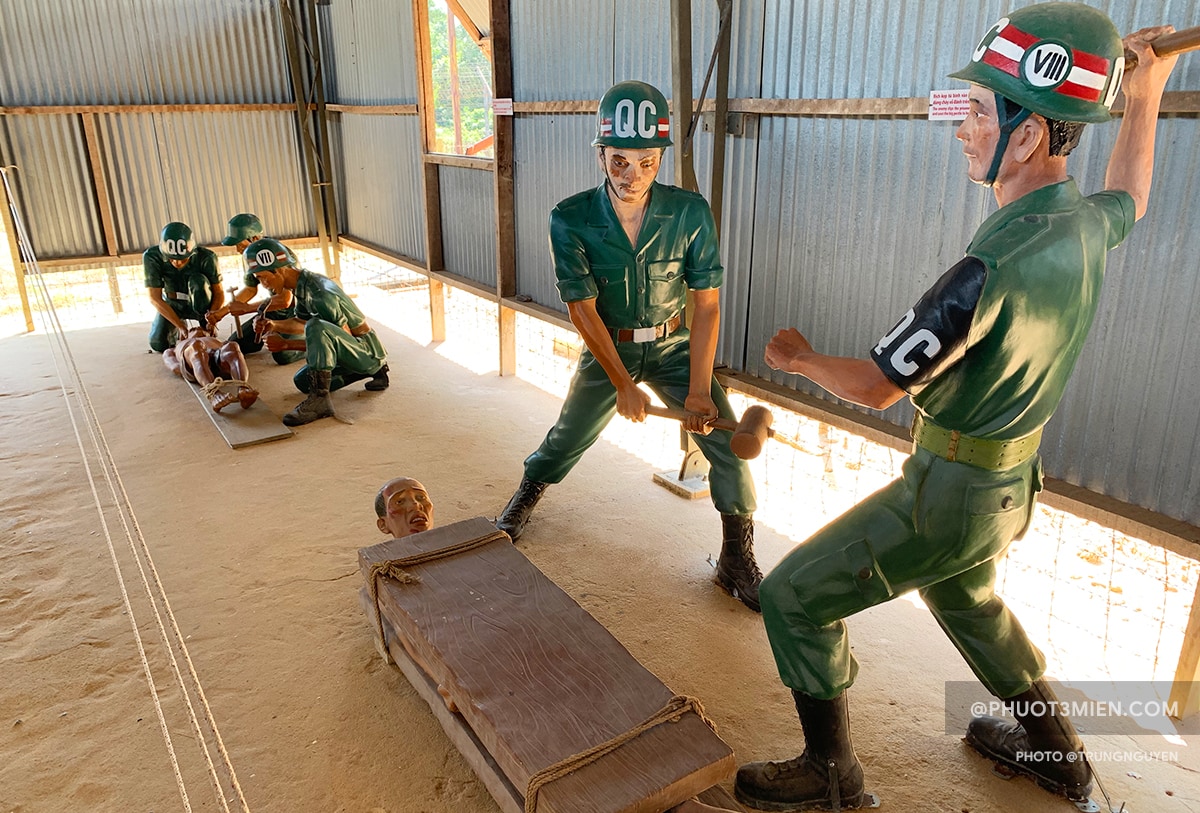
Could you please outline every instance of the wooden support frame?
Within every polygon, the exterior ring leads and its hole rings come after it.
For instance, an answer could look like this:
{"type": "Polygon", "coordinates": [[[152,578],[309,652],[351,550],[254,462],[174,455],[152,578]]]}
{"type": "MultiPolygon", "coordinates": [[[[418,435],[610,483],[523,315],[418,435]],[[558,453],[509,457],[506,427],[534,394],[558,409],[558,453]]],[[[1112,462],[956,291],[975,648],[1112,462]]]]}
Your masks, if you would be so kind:
{"type": "MultiPolygon", "coordinates": [[[[114,257],[119,254],[119,249],[110,194],[104,170],[102,147],[95,121],[96,113],[84,113],[81,117],[88,155],[88,161],[104,237],[106,254],[114,257]]],[[[109,266],[107,272],[110,295],[115,313],[123,313],[123,307],[119,286],[114,267],[109,266]]]]}
{"type": "Polygon", "coordinates": [[[328,252],[325,266],[331,270],[331,279],[340,280],[339,236],[340,229],[333,186],[333,167],[330,145],[327,107],[324,92],[323,62],[320,49],[319,22],[317,18],[316,0],[305,0],[308,18],[315,104],[306,104],[315,117],[315,129],[317,137],[317,160],[322,173],[319,186],[323,203],[324,221],[329,244],[322,249],[328,252]]]}
{"type": "MultiPolygon", "coordinates": [[[[815,99],[767,98],[730,98],[728,111],[760,115],[792,116],[875,117],[885,116],[922,117],[928,114],[928,97],[873,97],[867,98],[815,99]]],[[[53,115],[92,113],[103,114],[211,112],[218,113],[262,112],[283,112],[296,109],[296,105],[272,103],[254,104],[233,104],[87,105],[0,106],[0,116],[53,115]]],[[[514,114],[536,114],[595,113],[599,100],[566,100],[524,101],[514,100],[514,114]]],[[[327,104],[327,112],[372,115],[413,115],[419,113],[418,106],[409,104],[392,105],[327,104]]],[[[1163,96],[1160,113],[1200,114],[1200,91],[1167,91],[1163,96]]],[[[1119,96],[1112,109],[1116,114],[1124,108],[1124,97],[1119,96]]],[[[714,109],[713,101],[702,104],[704,111],[714,109]]],[[[309,110],[315,110],[316,105],[308,105],[309,110]]]]}
{"type": "Polygon", "coordinates": [[[430,303],[431,336],[433,342],[445,341],[445,300],[442,284],[433,275],[444,271],[444,263],[439,164],[431,158],[436,141],[436,127],[431,74],[431,46],[427,0],[413,0],[413,16],[416,45],[418,88],[418,111],[421,119],[422,139],[422,184],[426,222],[426,266],[430,279],[429,291],[430,303]]]}
{"type": "Polygon", "coordinates": [[[0,217],[2,217],[13,266],[27,332],[31,332],[35,329],[25,281],[24,265],[20,250],[18,237],[12,212],[15,208],[15,201],[10,196],[10,187],[8,171],[17,167],[0,167],[0,172],[3,176],[0,185],[0,217]]]}
{"type": "MultiPolygon", "coordinates": [[[[691,0],[671,0],[672,103],[675,120],[675,132],[676,152],[674,170],[674,185],[694,191],[698,190],[690,139],[688,135],[693,115],[692,64],[692,29],[691,0]]],[[[590,109],[594,112],[599,102],[593,102],[590,109]]]]}
{"type": "MultiPolygon", "coordinates": [[[[516,375],[516,313],[504,305],[504,299],[516,296],[516,246],[514,152],[514,117],[493,115],[494,151],[493,177],[496,249],[496,287],[499,348],[498,371],[501,376],[516,375]]],[[[512,98],[514,90],[513,80],[510,21],[510,0],[490,0],[491,60],[494,98],[512,98]]]]}
{"type": "Polygon", "coordinates": [[[1200,585],[1198,585],[1193,601],[1183,639],[1183,643],[1168,703],[1176,709],[1178,719],[1185,719],[1200,712],[1200,585]]]}

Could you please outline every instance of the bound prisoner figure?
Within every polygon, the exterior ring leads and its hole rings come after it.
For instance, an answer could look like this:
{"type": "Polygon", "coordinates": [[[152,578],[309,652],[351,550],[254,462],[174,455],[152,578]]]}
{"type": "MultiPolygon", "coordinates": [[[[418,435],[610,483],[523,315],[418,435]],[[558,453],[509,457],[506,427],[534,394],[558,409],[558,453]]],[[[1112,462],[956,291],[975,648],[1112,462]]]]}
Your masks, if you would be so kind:
{"type": "Polygon", "coordinates": [[[236,342],[222,342],[211,335],[202,326],[190,329],[176,344],[163,352],[163,360],[168,369],[190,382],[198,384],[215,413],[236,402],[245,410],[258,399],[258,392],[249,385],[249,371],[241,351],[236,342]]]}
{"type": "Polygon", "coordinates": [[[258,282],[278,297],[286,293],[295,299],[296,317],[282,320],[257,317],[256,328],[270,352],[297,350],[304,352],[307,363],[294,376],[294,385],[308,397],[282,418],[284,425],[297,426],[335,415],[329,393],[361,379],[370,379],[364,386],[369,391],[382,391],[389,387],[386,354],[379,338],[356,305],[333,280],[301,268],[291,250],[277,240],[266,238],[251,243],[243,252],[248,268],[258,282]],[[287,337],[301,334],[301,339],[287,337]]]}
{"type": "Polygon", "coordinates": [[[524,461],[524,478],[496,522],[516,542],[547,486],[562,481],[616,413],[637,423],[645,419],[649,396],[637,385],[644,382],[670,407],[693,413],[685,424],[711,465],[711,496],[723,523],[723,543],[714,578],[719,585],[757,612],[760,574],[753,552],[754,486],[746,463],[730,451],[730,431],[712,429],[706,423],[717,416],[737,420],[712,371],[719,328],[719,290],[724,278],[713,215],[702,195],[655,182],[664,151],[671,143],[668,105],[660,91],[643,82],[629,81],[615,85],[601,98],[593,144],[604,179],[601,185],[561,201],[549,214],[550,248],[560,295],[587,348],[581,356],[558,420],[537,450],[524,461]],[[694,296],[691,331],[683,324],[682,312],[689,289],[694,296]]]}
{"type": "Polygon", "coordinates": [[[1106,15],[1080,3],[1045,3],[1016,10],[988,30],[966,67],[951,76],[969,82],[969,114],[957,130],[971,181],[991,187],[999,208],[979,226],[963,257],[932,286],[870,350],[870,360],[823,355],[796,329],[780,330],[764,351],[770,367],[804,376],[844,400],[881,410],[908,395],[916,409],[913,450],[900,477],[797,546],[762,582],[762,616],[780,676],[792,693],[806,742],[802,755],[785,761],[746,764],[739,769],[734,790],[743,803],[762,810],[856,808],[864,804],[863,771],[851,744],[846,694],[858,671],[843,618],[915,589],[984,686],[1009,707],[1018,722],[979,716],[971,721],[964,740],[979,753],[1072,800],[1083,802],[1092,790],[1092,775],[1079,737],[1068,718],[1057,714],[1042,655],[995,591],[996,563],[1030,524],[1043,475],[1038,451],[1042,428],[1056,410],[1094,318],[1108,250],[1119,245],[1148,207],[1159,102],[1175,59],[1157,57],[1147,43],[1172,28],[1149,28],[1122,39],[1106,15]],[[1122,82],[1124,46],[1136,53],[1139,65],[1125,79],[1126,107],[1107,171],[1105,191],[1084,197],[1067,171],[1067,159],[1086,122],[1105,122],[1122,82]]]}
{"type": "Polygon", "coordinates": [[[374,506],[379,530],[397,539],[428,530],[433,527],[434,506],[427,490],[418,480],[406,477],[399,477],[388,481],[381,487],[376,496],[374,506]]]}
{"type": "MultiPolygon", "coordinates": [[[[247,269],[244,275],[243,286],[233,294],[231,301],[226,305],[209,313],[209,325],[211,329],[229,313],[237,317],[260,313],[269,320],[283,321],[295,317],[294,301],[290,293],[284,290],[277,298],[269,296],[261,301],[252,301],[259,291],[259,285],[255,276],[247,269]]],[[[250,243],[263,237],[265,230],[260,219],[254,213],[238,213],[227,222],[227,235],[222,241],[222,245],[235,247],[238,253],[242,254],[250,243]]],[[[259,352],[264,346],[255,329],[255,320],[249,319],[239,325],[235,340],[245,354],[259,352]]],[[[286,365],[305,357],[304,351],[296,350],[282,350],[271,354],[277,364],[286,365]]],[[[303,339],[302,335],[289,335],[285,339],[303,339]]]]}
{"type": "Polygon", "coordinates": [[[163,227],[158,245],[146,249],[143,254],[144,283],[151,303],[157,313],[152,322],[149,337],[149,345],[153,351],[162,353],[189,331],[185,320],[192,319],[206,326],[209,311],[222,307],[224,298],[216,255],[211,249],[197,246],[191,227],[181,222],[172,222],[163,227]]]}
{"type": "MultiPolygon", "coordinates": [[[[434,506],[427,489],[417,480],[407,477],[397,477],[385,483],[376,494],[374,505],[377,526],[380,531],[396,539],[402,538],[431,529],[434,525],[434,506]]],[[[728,813],[722,809],[703,804],[694,798],[673,807],[663,813],[728,813]]],[[[431,676],[436,673],[430,669],[405,639],[401,636],[400,641],[405,650],[422,671],[431,676]]],[[[458,710],[445,686],[438,683],[437,690],[447,708],[453,713],[458,710]]]]}

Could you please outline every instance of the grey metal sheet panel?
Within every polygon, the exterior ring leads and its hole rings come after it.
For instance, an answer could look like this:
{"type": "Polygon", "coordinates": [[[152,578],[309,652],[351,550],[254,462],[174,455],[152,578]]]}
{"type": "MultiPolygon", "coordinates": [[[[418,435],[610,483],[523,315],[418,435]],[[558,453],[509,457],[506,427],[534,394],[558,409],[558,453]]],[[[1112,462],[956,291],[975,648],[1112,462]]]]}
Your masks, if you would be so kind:
{"type": "Polygon", "coordinates": [[[344,114],[332,119],[341,156],[342,185],[339,189],[339,207],[347,234],[422,262],[426,260],[424,198],[422,188],[421,133],[418,116],[377,116],[344,114]]]}
{"type": "Polygon", "coordinates": [[[150,0],[6,0],[0,19],[0,105],[204,103],[255,103],[290,100],[286,57],[274,0],[209,0],[203,3],[150,0]]]}
{"type": "Polygon", "coordinates": [[[15,165],[19,168],[8,176],[37,257],[93,256],[103,253],[103,237],[100,231],[92,180],[86,162],[87,151],[79,117],[71,115],[0,117],[0,165],[15,165]]]}
{"type": "MultiPolygon", "coordinates": [[[[962,251],[979,222],[996,207],[989,193],[966,182],[952,124],[903,119],[792,119],[762,118],[750,305],[747,315],[746,370],[827,398],[815,385],[767,370],[760,357],[766,341],[780,326],[799,325],[824,352],[862,357],[879,336],[962,251]]],[[[1188,328],[1198,308],[1194,264],[1185,260],[1200,249],[1188,202],[1194,199],[1199,149],[1196,118],[1174,117],[1160,122],[1158,172],[1150,216],[1111,258],[1098,320],[1058,415],[1049,424],[1043,451],[1049,474],[1193,523],[1200,520],[1200,446],[1197,442],[1200,378],[1184,360],[1198,343],[1188,328]]],[[[957,86],[944,75],[961,66],[979,37],[1004,11],[998,4],[881,3],[856,6],[833,3],[768,3],[764,38],[763,97],[799,98],[924,96],[932,88],[957,86]]],[[[1101,188],[1116,125],[1091,129],[1070,162],[1086,193],[1101,188]]],[[[1122,32],[1153,22],[1136,6],[1101,4],[1122,32]]],[[[1200,65],[1182,61],[1167,90],[1194,90],[1200,82],[1200,65]]],[[[883,415],[901,426],[911,420],[911,408],[904,402],[883,415]]],[[[1199,5],[1193,2],[1167,16],[1194,20],[1199,5]]],[[[730,338],[723,331],[722,356],[730,338]]]]}
{"type": "Polygon", "coordinates": [[[570,0],[513,0],[510,10],[513,63],[514,98],[523,101],[537,101],[599,98],[599,94],[613,83],[614,37],[613,0],[581,3],[570,0]]]}
{"type": "Polygon", "coordinates": [[[315,226],[295,133],[294,115],[284,112],[108,114],[97,117],[121,252],[137,252],[156,243],[162,224],[176,219],[190,224],[201,244],[215,244],[225,236],[227,219],[238,212],[253,211],[261,217],[269,234],[283,238],[314,234],[315,226]]]}
{"type": "Polygon", "coordinates": [[[579,191],[599,184],[602,179],[590,143],[594,129],[594,116],[580,114],[517,116],[514,122],[514,165],[516,197],[516,246],[517,260],[516,291],[537,303],[566,313],[558,294],[548,248],[548,217],[551,210],[559,201],[579,191]]]}
{"type": "Polygon", "coordinates": [[[417,65],[412,3],[383,0],[356,0],[352,3],[336,2],[319,8],[324,18],[322,27],[327,99],[330,103],[353,104],[412,104],[418,99],[417,65]]]}
{"type": "MultiPolygon", "coordinates": [[[[827,398],[820,389],[799,378],[772,371],[761,359],[766,343],[779,328],[798,326],[821,352],[861,357],[938,276],[961,256],[988,203],[985,192],[953,173],[954,161],[961,161],[950,124],[906,119],[882,121],[829,118],[766,118],[761,119],[752,283],[746,345],[746,371],[827,398]]],[[[908,405],[898,405],[884,415],[901,425],[912,418],[908,405]]]]}
{"type": "Polygon", "coordinates": [[[447,271],[467,278],[492,288],[496,287],[496,247],[495,228],[494,181],[493,172],[443,165],[438,167],[440,184],[444,263],[447,271]]]}
{"type": "MultiPolygon", "coordinates": [[[[672,97],[670,2],[646,3],[642,0],[610,0],[583,4],[567,0],[514,0],[511,10],[515,97],[522,101],[596,99],[615,82],[632,79],[649,82],[672,97]]],[[[752,89],[756,96],[760,68],[764,0],[734,3],[731,95],[752,89]]],[[[693,4],[693,91],[699,94],[717,36],[719,13],[715,2],[693,4]]]]}
{"type": "MultiPolygon", "coordinates": [[[[1122,246],[1110,252],[1099,312],[1062,407],[1048,426],[1043,452],[1050,472],[1078,484],[1189,522],[1200,523],[1200,390],[1200,368],[1194,362],[1200,349],[1200,337],[1194,327],[1200,319],[1200,288],[1195,257],[1200,254],[1200,235],[1191,203],[1200,197],[1200,120],[1170,116],[1159,122],[1155,177],[1148,212],[1122,246]]],[[[1099,189],[1118,125],[1091,128],[1072,161],[1078,161],[1074,170],[1086,192],[1099,189]]]]}

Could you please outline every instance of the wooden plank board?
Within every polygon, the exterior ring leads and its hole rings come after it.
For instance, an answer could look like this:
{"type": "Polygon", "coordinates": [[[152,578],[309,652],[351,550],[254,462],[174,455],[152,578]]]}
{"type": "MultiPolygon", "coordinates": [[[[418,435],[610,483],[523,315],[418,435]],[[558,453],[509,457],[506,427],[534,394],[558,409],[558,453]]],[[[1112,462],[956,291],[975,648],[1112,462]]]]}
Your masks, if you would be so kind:
{"type": "Polygon", "coordinates": [[[1183,643],[1172,688],[1168,701],[1177,709],[1177,719],[1182,720],[1200,712],[1200,585],[1198,585],[1185,631],[1183,643]]]}
{"type": "Polygon", "coordinates": [[[224,408],[221,413],[215,412],[201,391],[200,386],[190,382],[186,382],[218,430],[231,448],[236,449],[290,437],[294,434],[264,402],[261,397],[247,409],[243,410],[240,405],[232,404],[224,408]]]}
{"type": "MultiPolygon", "coordinates": [[[[366,581],[373,564],[493,534],[499,538],[479,548],[412,567],[420,583],[402,585],[390,579],[380,579],[380,608],[388,623],[427,668],[434,691],[431,706],[441,702],[435,687],[443,687],[484,750],[523,797],[529,778],[542,769],[629,731],[661,709],[674,694],[643,667],[609,632],[544,575],[483,517],[359,550],[360,569],[366,581]]],[[[676,721],[653,727],[602,758],[542,787],[538,800],[538,813],[658,813],[729,778],[736,769],[732,750],[694,713],[688,710],[676,721]]]]}
{"type": "MultiPolygon", "coordinates": [[[[428,705],[451,741],[458,749],[497,803],[503,813],[524,813],[522,794],[512,785],[461,715],[450,711],[429,676],[411,658],[397,637],[390,621],[385,616],[382,620],[389,657],[428,705]]],[[[746,813],[744,809],[728,791],[718,784],[696,795],[699,800],[715,807],[737,813],[746,813]]],[[[369,594],[365,587],[360,592],[360,600],[367,616],[373,623],[374,613],[369,594]]]]}

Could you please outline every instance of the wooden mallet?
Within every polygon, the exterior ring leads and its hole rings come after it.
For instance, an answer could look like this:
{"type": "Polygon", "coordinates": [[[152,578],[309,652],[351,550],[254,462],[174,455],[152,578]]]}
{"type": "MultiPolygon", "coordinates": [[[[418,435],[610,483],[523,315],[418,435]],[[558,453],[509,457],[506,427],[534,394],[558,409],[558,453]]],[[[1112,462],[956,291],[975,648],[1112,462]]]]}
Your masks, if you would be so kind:
{"type": "MultiPolygon", "coordinates": [[[[1200,27],[1193,27],[1161,36],[1154,40],[1150,44],[1155,53],[1160,56],[1165,56],[1200,49],[1200,27]]],[[[1125,70],[1130,71],[1137,67],[1137,57],[1131,50],[1125,50],[1125,70]]]]}
{"type": "MultiPolygon", "coordinates": [[[[774,436],[774,431],[770,427],[772,420],[772,413],[764,406],[756,405],[748,408],[739,421],[735,422],[731,420],[719,417],[711,419],[706,423],[711,427],[732,432],[730,447],[734,454],[741,459],[748,460],[756,458],[761,452],[767,438],[774,436]]],[[[648,414],[681,421],[686,421],[695,416],[691,413],[650,404],[645,408],[648,414]]]]}

